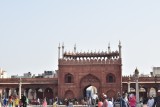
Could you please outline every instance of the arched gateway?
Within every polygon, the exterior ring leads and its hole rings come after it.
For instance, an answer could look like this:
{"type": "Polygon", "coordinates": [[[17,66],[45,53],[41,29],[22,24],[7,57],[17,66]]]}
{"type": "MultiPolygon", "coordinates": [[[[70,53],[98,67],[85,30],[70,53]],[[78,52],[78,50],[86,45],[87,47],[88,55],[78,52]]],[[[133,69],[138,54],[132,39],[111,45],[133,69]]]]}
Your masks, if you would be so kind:
{"type": "MultiPolygon", "coordinates": [[[[121,65],[122,67],[121,58],[121,44],[119,44],[119,51],[112,51],[111,53],[110,46],[108,47],[108,51],[103,52],[76,52],[76,47],[74,47],[74,52],[64,52],[64,46],[62,46],[62,57],[60,57],[60,47],[58,48],[59,50],[58,69],[58,95],[60,99],[64,99],[66,97],[75,97],[76,99],[80,99],[86,97],[88,92],[85,91],[91,86],[95,87],[99,95],[103,93],[107,93],[110,97],[114,97],[118,92],[122,93],[122,72],[121,65]]],[[[92,91],[94,90],[93,88],[92,91]]]]}
{"type": "Polygon", "coordinates": [[[80,83],[80,87],[81,91],[80,92],[82,93],[82,97],[88,97],[92,95],[87,95],[87,88],[91,87],[92,88],[93,86],[93,92],[91,93],[94,93],[92,94],[99,93],[100,88],[101,84],[100,80],[95,76],[91,74],[89,74],[85,76],[81,79],[80,83]]]}

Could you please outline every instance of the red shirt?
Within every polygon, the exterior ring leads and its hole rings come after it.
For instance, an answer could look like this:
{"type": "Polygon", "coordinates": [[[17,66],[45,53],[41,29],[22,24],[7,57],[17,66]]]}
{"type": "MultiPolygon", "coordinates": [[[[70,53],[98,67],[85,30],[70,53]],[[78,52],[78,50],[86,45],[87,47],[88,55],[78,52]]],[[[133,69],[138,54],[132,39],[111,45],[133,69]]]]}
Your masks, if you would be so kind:
{"type": "Polygon", "coordinates": [[[129,104],[131,107],[135,107],[136,105],[136,100],[135,96],[131,96],[133,97],[129,97],[129,104]]]}
{"type": "Polygon", "coordinates": [[[98,107],[102,107],[103,106],[103,102],[101,101],[98,102],[98,107]]]}

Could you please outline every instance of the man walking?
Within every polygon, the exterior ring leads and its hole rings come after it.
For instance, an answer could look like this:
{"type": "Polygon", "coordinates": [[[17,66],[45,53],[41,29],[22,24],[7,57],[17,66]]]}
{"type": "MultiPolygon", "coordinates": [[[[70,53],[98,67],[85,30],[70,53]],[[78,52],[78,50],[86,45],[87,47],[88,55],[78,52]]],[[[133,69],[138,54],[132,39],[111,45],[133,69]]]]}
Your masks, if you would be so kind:
{"type": "Polygon", "coordinates": [[[26,101],[26,97],[22,94],[22,96],[21,100],[23,104],[23,107],[27,107],[26,101]]]}
{"type": "Polygon", "coordinates": [[[103,107],[108,107],[108,104],[107,95],[103,93],[102,96],[103,103],[103,107]]]}

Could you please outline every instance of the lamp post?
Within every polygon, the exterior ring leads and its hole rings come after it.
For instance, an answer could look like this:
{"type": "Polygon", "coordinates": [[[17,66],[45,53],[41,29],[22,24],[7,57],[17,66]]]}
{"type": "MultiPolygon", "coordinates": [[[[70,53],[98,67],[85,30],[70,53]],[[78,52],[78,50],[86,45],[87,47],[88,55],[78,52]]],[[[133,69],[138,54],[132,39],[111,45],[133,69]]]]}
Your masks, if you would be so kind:
{"type": "Polygon", "coordinates": [[[22,81],[20,76],[19,85],[19,99],[21,99],[21,91],[22,81]]]}
{"type": "Polygon", "coordinates": [[[128,94],[130,91],[130,83],[131,79],[129,75],[128,84],[128,94]]]}
{"type": "Polygon", "coordinates": [[[139,83],[138,85],[139,72],[137,68],[135,70],[135,74],[136,86],[136,107],[139,107],[139,83]]]}

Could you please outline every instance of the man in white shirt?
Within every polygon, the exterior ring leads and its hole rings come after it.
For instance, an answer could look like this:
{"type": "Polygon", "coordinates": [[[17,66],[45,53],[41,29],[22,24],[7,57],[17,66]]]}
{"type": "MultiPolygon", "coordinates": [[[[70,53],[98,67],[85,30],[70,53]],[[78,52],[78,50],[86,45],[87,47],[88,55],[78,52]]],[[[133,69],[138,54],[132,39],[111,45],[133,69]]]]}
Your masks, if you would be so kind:
{"type": "Polygon", "coordinates": [[[108,107],[113,107],[113,103],[109,98],[108,103],[108,107]]]}
{"type": "Polygon", "coordinates": [[[149,97],[147,104],[147,107],[153,107],[154,101],[153,97],[149,97]]]}

